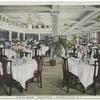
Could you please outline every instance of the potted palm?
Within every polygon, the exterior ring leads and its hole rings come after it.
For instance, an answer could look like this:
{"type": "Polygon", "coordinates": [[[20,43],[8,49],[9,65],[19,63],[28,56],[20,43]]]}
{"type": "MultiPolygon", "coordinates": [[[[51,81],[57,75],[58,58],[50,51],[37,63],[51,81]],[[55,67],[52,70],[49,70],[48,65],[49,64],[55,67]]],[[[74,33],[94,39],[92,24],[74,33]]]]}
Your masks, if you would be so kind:
{"type": "Polygon", "coordinates": [[[67,42],[66,38],[62,38],[60,36],[58,40],[55,44],[55,49],[54,53],[57,57],[66,56],[67,56],[68,52],[69,45],[68,44],[68,40],[67,42]]]}
{"type": "Polygon", "coordinates": [[[68,48],[69,46],[67,40],[66,42],[66,38],[63,38],[59,37],[57,41],[53,42],[52,45],[53,50],[51,58],[50,63],[51,66],[55,66],[56,65],[55,54],[57,57],[66,56],[68,52],[68,48]],[[64,53],[63,55],[61,54],[64,53]],[[63,53],[63,51],[64,51],[64,52],[63,53]]]}

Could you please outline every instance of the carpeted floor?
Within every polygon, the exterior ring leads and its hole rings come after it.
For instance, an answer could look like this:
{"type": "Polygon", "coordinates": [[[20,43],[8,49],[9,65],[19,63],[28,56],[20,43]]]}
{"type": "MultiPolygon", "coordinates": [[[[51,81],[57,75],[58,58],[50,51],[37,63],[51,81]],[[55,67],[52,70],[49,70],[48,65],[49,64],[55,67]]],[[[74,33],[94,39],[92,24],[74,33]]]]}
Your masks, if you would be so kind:
{"type": "MultiPolygon", "coordinates": [[[[67,89],[65,85],[65,87],[62,87],[62,66],[59,58],[57,61],[57,62],[56,66],[50,66],[49,61],[50,58],[46,57],[44,60],[44,63],[42,76],[43,84],[43,88],[40,88],[36,82],[30,83],[28,85],[28,89],[27,91],[23,91],[23,93],[21,93],[15,88],[13,88],[12,93],[12,95],[16,96],[17,95],[23,96],[30,95],[38,95],[36,96],[41,95],[50,95],[48,96],[55,95],[66,95],[64,96],[68,95],[66,96],[71,95],[93,95],[93,89],[91,88],[87,89],[85,94],[81,93],[80,90],[80,86],[75,86],[77,87],[70,88],[69,93],[66,92],[67,89]]],[[[0,91],[0,95],[6,95],[6,94],[3,88],[1,86],[0,91]]],[[[97,94],[98,95],[100,94],[99,90],[97,94]]]]}

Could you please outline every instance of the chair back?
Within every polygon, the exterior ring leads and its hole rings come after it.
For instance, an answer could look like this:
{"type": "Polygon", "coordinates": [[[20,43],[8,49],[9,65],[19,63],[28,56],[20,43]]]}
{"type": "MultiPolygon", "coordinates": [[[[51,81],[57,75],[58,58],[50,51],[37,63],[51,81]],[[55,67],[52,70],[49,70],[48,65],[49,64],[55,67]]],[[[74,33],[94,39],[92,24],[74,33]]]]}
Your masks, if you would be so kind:
{"type": "Polygon", "coordinates": [[[69,73],[69,69],[68,62],[68,58],[66,58],[62,57],[62,59],[61,57],[62,61],[63,73],[69,73]]]}
{"type": "Polygon", "coordinates": [[[24,56],[28,58],[29,57],[31,57],[31,52],[20,52],[20,58],[23,58],[24,56]]]}
{"type": "Polygon", "coordinates": [[[94,53],[93,58],[97,60],[94,61],[94,77],[96,77],[95,73],[96,74],[97,73],[97,76],[100,77],[100,52],[98,48],[96,48],[94,53]],[[97,69],[98,66],[98,73],[97,70],[95,69],[97,69]]]}
{"type": "Polygon", "coordinates": [[[94,81],[96,77],[99,82],[100,84],[100,77],[99,79],[100,75],[100,57],[98,57],[98,59],[94,61],[94,81]]]}
{"type": "Polygon", "coordinates": [[[96,73],[97,69],[96,71],[98,65],[98,61],[96,61],[98,60],[94,61],[94,77],[93,75],[95,81],[96,75],[97,71],[96,73]]]}
{"type": "Polygon", "coordinates": [[[7,58],[7,56],[5,54],[5,45],[2,45],[2,47],[0,47],[0,60],[3,59],[7,58]]]}
{"type": "Polygon", "coordinates": [[[99,72],[100,74],[99,69],[100,69],[99,66],[100,65],[99,62],[100,64],[99,60],[95,60],[94,63],[94,71],[93,82],[94,94],[95,96],[97,91],[96,90],[96,83],[99,83],[100,85],[100,80],[99,75],[100,77],[99,72]],[[98,69],[98,73],[97,71],[98,69]]]}
{"type": "Polygon", "coordinates": [[[43,56],[37,55],[36,57],[35,55],[36,62],[37,60],[38,68],[37,69],[41,71],[42,71],[43,65],[43,56]]]}
{"type": "Polygon", "coordinates": [[[9,74],[12,78],[12,61],[10,60],[4,59],[6,60],[1,60],[0,63],[1,63],[0,66],[0,75],[2,78],[2,76],[6,78],[9,74]]]}

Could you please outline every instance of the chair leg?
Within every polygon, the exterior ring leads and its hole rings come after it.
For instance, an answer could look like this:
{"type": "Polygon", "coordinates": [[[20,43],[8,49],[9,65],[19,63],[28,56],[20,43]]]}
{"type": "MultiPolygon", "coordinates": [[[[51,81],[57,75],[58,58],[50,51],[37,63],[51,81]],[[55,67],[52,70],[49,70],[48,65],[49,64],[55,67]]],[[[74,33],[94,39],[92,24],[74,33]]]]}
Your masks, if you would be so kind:
{"type": "Polygon", "coordinates": [[[65,79],[63,78],[62,88],[63,87],[65,86],[65,79]]]}
{"type": "Polygon", "coordinates": [[[96,87],[95,80],[93,84],[94,90],[94,95],[96,95],[96,87]]]}
{"type": "Polygon", "coordinates": [[[86,91],[83,85],[81,83],[81,92],[83,93],[87,92],[86,91]]]}
{"type": "Polygon", "coordinates": [[[63,74],[63,81],[62,86],[63,88],[66,84],[66,81],[67,79],[65,74],[63,74]]]}
{"type": "Polygon", "coordinates": [[[11,95],[12,93],[12,83],[10,83],[10,87],[8,95],[11,95]]]}
{"type": "Polygon", "coordinates": [[[67,93],[69,93],[69,84],[67,84],[67,93]]]}
{"type": "Polygon", "coordinates": [[[81,83],[80,87],[81,85],[81,93],[83,89],[83,85],[81,83]]]}
{"type": "Polygon", "coordinates": [[[10,87],[10,90],[9,95],[13,94],[12,93],[12,87],[10,87]]]}
{"type": "Polygon", "coordinates": [[[70,82],[69,78],[67,78],[67,94],[69,92],[70,82]]]}
{"type": "Polygon", "coordinates": [[[64,78],[63,80],[62,87],[64,87],[64,78]]]}
{"type": "Polygon", "coordinates": [[[1,90],[3,84],[0,79],[0,88],[1,90]]]}
{"type": "Polygon", "coordinates": [[[73,80],[71,78],[70,83],[71,88],[73,86],[72,83],[73,85],[73,80]]]}
{"type": "Polygon", "coordinates": [[[40,74],[40,88],[42,88],[42,76],[40,74]]]}
{"type": "Polygon", "coordinates": [[[37,83],[39,83],[39,76],[37,76],[37,83]]]}
{"type": "Polygon", "coordinates": [[[29,90],[28,89],[28,82],[27,80],[26,85],[25,91],[29,90]]]}
{"type": "Polygon", "coordinates": [[[33,82],[33,78],[32,77],[31,82],[33,82]]]}
{"type": "Polygon", "coordinates": [[[23,90],[23,87],[20,87],[20,91],[22,94],[23,90]]]}

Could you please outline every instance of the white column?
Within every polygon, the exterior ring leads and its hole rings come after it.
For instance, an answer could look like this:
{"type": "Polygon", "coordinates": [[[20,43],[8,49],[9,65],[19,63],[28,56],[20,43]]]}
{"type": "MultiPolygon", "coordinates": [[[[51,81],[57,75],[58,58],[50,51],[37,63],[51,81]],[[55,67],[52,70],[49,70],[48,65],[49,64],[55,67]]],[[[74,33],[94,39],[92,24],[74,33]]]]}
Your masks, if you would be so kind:
{"type": "Polygon", "coordinates": [[[12,31],[9,31],[9,41],[12,41],[12,31]]]}
{"type": "Polygon", "coordinates": [[[23,33],[23,40],[25,40],[25,33],[23,33]]]}
{"type": "Polygon", "coordinates": [[[58,14],[59,13],[55,12],[51,14],[52,22],[52,34],[53,36],[57,36],[58,34],[58,14]]]}
{"type": "MultiPolygon", "coordinates": [[[[58,34],[58,14],[56,10],[55,12],[51,13],[52,26],[52,37],[59,35],[58,34]]],[[[53,56],[54,49],[51,44],[50,56],[52,60],[53,56]]]]}
{"type": "Polygon", "coordinates": [[[90,42],[90,32],[87,33],[88,38],[88,42],[90,42]]]}
{"type": "Polygon", "coordinates": [[[17,40],[20,40],[20,33],[18,31],[17,36],[17,40]]]}
{"type": "Polygon", "coordinates": [[[98,41],[98,37],[97,32],[94,32],[95,43],[99,42],[98,41]]]}
{"type": "Polygon", "coordinates": [[[38,34],[38,40],[40,40],[40,34],[38,34]]]}

